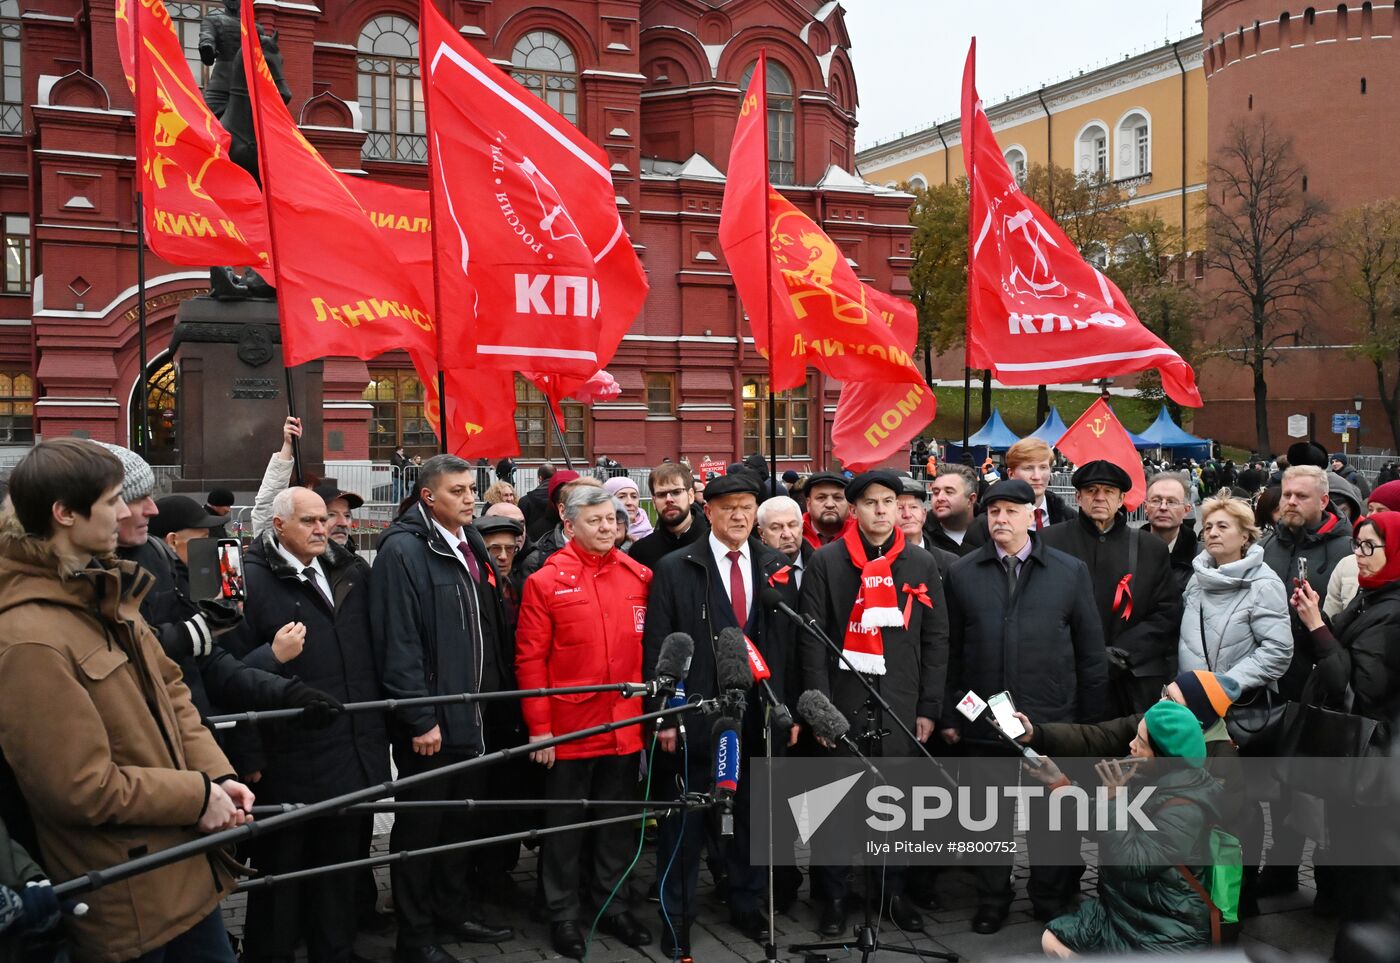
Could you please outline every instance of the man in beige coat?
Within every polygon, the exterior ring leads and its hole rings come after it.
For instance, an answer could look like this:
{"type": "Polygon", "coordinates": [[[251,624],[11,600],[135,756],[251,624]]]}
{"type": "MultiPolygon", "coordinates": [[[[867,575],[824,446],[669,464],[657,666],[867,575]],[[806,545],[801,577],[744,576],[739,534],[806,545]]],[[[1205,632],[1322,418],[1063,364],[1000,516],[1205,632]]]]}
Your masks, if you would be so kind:
{"type": "MultiPolygon", "coordinates": [[[[0,532],[0,746],[28,805],[49,872],[61,881],[245,823],[253,802],[253,792],[232,778],[235,772],[200,721],[176,664],[167,658],[138,611],[153,578],[137,565],[115,559],[118,523],[128,510],[121,496],[122,465],[113,455],[86,440],[66,438],[38,444],[11,473],[10,489],[15,515],[0,532]]],[[[97,890],[84,897],[91,911],[68,922],[76,959],[117,962],[163,949],[166,958],[234,961],[218,910],[219,900],[231,890],[232,878],[216,856],[198,856],[97,890]]]]}

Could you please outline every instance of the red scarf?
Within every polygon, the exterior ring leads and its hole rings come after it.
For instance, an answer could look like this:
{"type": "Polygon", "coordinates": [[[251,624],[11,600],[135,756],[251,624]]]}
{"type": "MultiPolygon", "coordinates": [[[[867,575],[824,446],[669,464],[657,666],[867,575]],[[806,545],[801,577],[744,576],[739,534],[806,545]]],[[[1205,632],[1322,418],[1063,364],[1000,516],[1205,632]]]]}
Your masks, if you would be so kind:
{"type": "Polygon", "coordinates": [[[858,527],[849,524],[842,537],[852,563],[860,572],[860,587],[850,614],[843,644],[843,652],[849,665],[861,673],[882,675],[886,672],[882,632],[882,627],[899,627],[907,624],[898,607],[899,595],[892,576],[892,565],[905,547],[905,537],[896,526],[890,550],[880,557],[868,560],[858,527]]]}
{"type": "Polygon", "coordinates": [[[842,531],[833,539],[825,539],[815,528],[809,513],[804,513],[802,517],[803,527],[803,539],[815,549],[819,549],[830,542],[845,535],[854,528],[854,515],[848,515],[842,531]]]}
{"type": "Polygon", "coordinates": [[[1359,574],[1358,581],[1361,587],[1367,589],[1376,589],[1400,579],[1400,513],[1392,512],[1383,512],[1362,517],[1357,522],[1353,531],[1358,531],[1364,523],[1371,525],[1384,543],[1387,559],[1381,570],[1374,576],[1359,574]]]}

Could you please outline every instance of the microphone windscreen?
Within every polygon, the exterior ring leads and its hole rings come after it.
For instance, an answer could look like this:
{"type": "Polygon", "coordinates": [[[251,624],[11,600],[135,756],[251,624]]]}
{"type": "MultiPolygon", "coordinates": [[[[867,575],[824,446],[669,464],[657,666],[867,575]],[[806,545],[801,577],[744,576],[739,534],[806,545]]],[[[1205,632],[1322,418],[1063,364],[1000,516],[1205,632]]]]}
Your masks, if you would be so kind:
{"type": "Polygon", "coordinates": [[[658,655],[655,672],[656,676],[665,676],[675,679],[682,679],[686,678],[694,650],[694,642],[691,636],[682,632],[673,632],[665,637],[658,655]]]}
{"type": "Polygon", "coordinates": [[[714,789],[717,793],[724,792],[731,794],[737,791],[737,785],[740,775],[739,723],[733,717],[723,716],[715,720],[712,730],[713,738],[714,789]]]}
{"type": "Polygon", "coordinates": [[[758,598],[760,604],[766,609],[772,610],[777,609],[779,605],[785,602],[783,595],[778,589],[770,585],[767,585],[760,590],[758,598]]]}
{"type": "Polygon", "coordinates": [[[753,672],[749,662],[747,647],[742,631],[733,627],[727,627],[721,631],[716,642],[715,652],[716,666],[716,681],[721,692],[729,690],[749,690],[754,684],[753,672]]]}
{"type": "Polygon", "coordinates": [[[846,718],[830,701],[827,696],[818,690],[811,689],[802,693],[798,701],[798,714],[812,728],[814,735],[828,742],[835,743],[849,732],[850,724],[846,718]]]}

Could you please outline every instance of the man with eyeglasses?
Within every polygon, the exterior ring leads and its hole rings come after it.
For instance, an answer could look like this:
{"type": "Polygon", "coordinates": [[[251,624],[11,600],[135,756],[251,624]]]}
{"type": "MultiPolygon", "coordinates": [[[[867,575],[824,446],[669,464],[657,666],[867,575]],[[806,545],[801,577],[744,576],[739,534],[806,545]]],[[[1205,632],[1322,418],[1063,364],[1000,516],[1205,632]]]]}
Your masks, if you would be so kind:
{"type": "Polygon", "coordinates": [[[1178,592],[1183,592],[1193,572],[1193,562],[1200,549],[1194,526],[1185,524],[1185,518],[1190,511],[1188,479],[1182,472],[1163,472],[1153,477],[1148,486],[1146,502],[1147,520],[1146,529],[1166,543],[1169,551],[1171,568],[1178,592]]]}
{"type": "Polygon", "coordinates": [[[710,526],[703,511],[695,503],[694,490],[695,480],[691,470],[683,465],[671,462],[664,462],[651,471],[649,485],[658,523],[652,533],[635,543],[628,553],[631,558],[654,570],[662,558],[703,538],[709,533],[710,526]]]}

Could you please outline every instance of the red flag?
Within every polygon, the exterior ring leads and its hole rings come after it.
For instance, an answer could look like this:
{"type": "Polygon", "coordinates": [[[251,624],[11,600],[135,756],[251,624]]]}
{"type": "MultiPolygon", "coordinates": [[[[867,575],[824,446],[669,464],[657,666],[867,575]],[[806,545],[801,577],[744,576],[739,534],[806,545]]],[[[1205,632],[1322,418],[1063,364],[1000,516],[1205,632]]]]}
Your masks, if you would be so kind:
{"type": "MultiPolygon", "coordinates": [[[[470,369],[448,368],[444,375],[447,400],[448,430],[450,453],[466,458],[514,456],[520,452],[515,421],[514,373],[503,369],[470,369]]],[[[422,356],[411,353],[412,361],[425,390],[424,418],[430,422],[434,432],[440,436],[441,426],[438,405],[437,366],[430,355],[422,356]]]]}
{"type": "Polygon", "coordinates": [[[961,124],[965,163],[971,187],[967,351],[968,366],[991,369],[1002,383],[1017,385],[1082,381],[1158,368],[1165,392],[1179,403],[1198,407],[1202,404],[1192,369],[1178,354],[1142,325],[1120,290],[1093,266],[1087,263],[1058,225],[1022,192],[995,139],[975,89],[975,38],[965,65],[961,124]]]}
{"type": "MultiPolygon", "coordinates": [[[[398,347],[433,357],[439,350],[430,301],[420,289],[421,280],[403,265],[340,177],[305,139],[280,98],[257,37],[253,4],[242,4],[243,56],[256,127],[265,200],[277,256],[276,280],[285,362],[290,366],[333,354],[368,359],[398,347]]],[[[456,342],[447,338],[442,349],[452,351],[456,342]]],[[[459,337],[466,327],[453,325],[459,337]]]]}
{"type": "Polygon", "coordinates": [[[406,188],[340,172],[339,176],[370,220],[386,239],[402,267],[412,274],[426,303],[432,304],[432,230],[429,195],[426,190],[406,188]]]}
{"type": "Polygon", "coordinates": [[[729,162],[719,235],[734,282],[744,304],[759,353],[769,356],[774,390],[786,390],[804,382],[808,364],[838,379],[923,383],[910,357],[912,338],[905,346],[892,330],[889,312],[915,314],[909,304],[881,296],[859,280],[836,244],[806,215],[769,185],[766,157],[765,56],[761,54],[743,99],[729,162]],[[770,353],[767,328],[770,310],[774,345],[770,353]]]}
{"type": "Polygon", "coordinates": [[[436,245],[443,305],[471,305],[468,281],[476,288],[475,360],[453,358],[485,367],[552,373],[563,377],[565,394],[609,362],[640,309],[648,290],[644,272],[623,226],[606,155],[562,117],[488,61],[427,1],[421,5],[421,64],[429,128],[429,165],[435,192],[436,245]]]}
{"type": "Polygon", "coordinates": [[[1106,460],[1125,470],[1132,480],[1132,487],[1125,495],[1124,506],[1130,512],[1135,510],[1145,498],[1146,481],[1142,463],[1128,433],[1105,400],[1100,397],[1076,420],[1055,445],[1066,458],[1078,466],[1096,460],[1106,460]]]}
{"type": "MultiPolygon", "coordinates": [[[[875,467],[903,454],[905,447],[935,418],[937,407],[936,396],[920,377],[918,382],[848,381],[843,385],[832,427],[832,452],[844,468],[859,472],[875,467]]],[[[902,300],[871,290],[872,303],[890,323],[892,333],[901,347],[912,353],[917,339],[917,318],[912,306],[902,300]]]]}
{"type": "Polygon", "coordinates": [[[151,251],[172,264],[203,266],[216,265],[269,266],[268,230],[260,190],[251,175],[229,159],[230,136],[206,106],[186,60],[163,0],[116,0],[116,30],[119,55],[128,84],[136,98],[136,139],[138,187],[143,196],[146,244],[151,251]]]}

